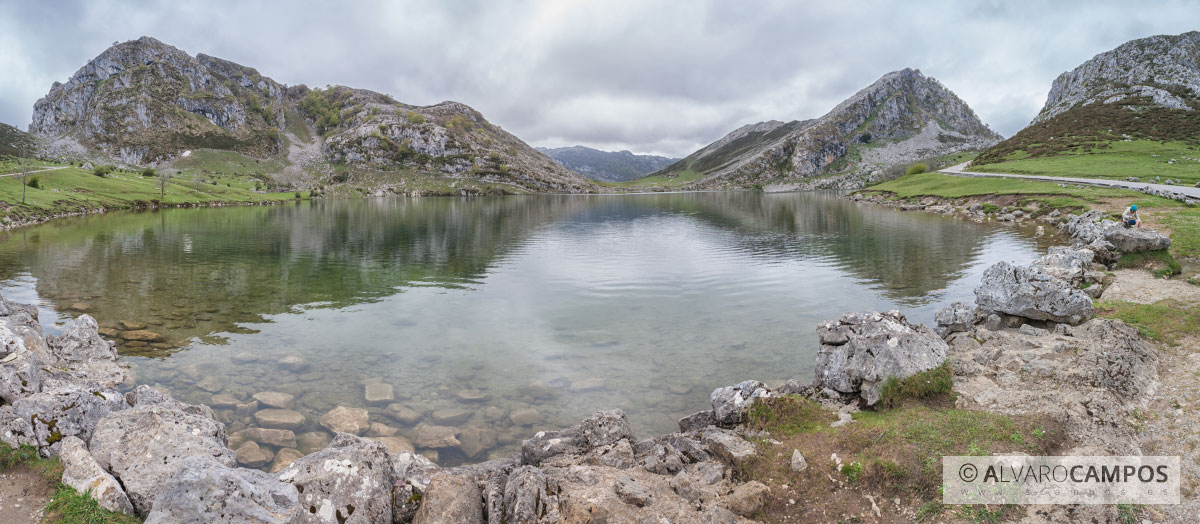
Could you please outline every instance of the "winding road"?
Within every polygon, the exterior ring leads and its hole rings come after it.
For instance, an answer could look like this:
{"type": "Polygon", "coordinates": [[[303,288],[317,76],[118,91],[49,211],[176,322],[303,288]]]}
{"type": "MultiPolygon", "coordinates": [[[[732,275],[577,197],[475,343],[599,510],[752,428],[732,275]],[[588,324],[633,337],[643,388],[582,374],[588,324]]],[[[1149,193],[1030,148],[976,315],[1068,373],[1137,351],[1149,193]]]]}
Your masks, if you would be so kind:
{"type": "Polygon", "coordinates": [[[43,172],[64,169],[72,166],[55,166],[36,170],[28,171],[24,173],[15,173],[0,175],[0,177],[17,177],[25,175],[29,175],[38,173],[43,172]]]}
{"type": "Polygon", "coordinates": [[[1154,184],[1128,181],[1093,178],[1059,177],[1035,175],[1026,175],[997,173],[967,172],[968,162],[957,165],[939,170],[939,172],[958,176],[1019,178],[1053,182],[1064,182],[1138,190],[1149,188],[1178,193],[1200,200],[1200,188],[1181,185],[1154,184]]]}

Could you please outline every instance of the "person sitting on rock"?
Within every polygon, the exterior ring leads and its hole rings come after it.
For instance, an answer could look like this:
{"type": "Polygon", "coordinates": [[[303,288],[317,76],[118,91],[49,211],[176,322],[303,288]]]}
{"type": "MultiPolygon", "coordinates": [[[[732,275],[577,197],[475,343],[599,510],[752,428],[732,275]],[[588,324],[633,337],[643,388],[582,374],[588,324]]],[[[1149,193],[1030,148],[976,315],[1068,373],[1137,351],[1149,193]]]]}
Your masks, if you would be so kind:
{"type": "Polygon", "coordinates": [[[1122,215],[1122,223],[1127,228],[1136,227],[1140,227],[1141,223],[1140,217],[1137,212],[1137,205],[1133,204],[1124,211],[1122,215]]]}

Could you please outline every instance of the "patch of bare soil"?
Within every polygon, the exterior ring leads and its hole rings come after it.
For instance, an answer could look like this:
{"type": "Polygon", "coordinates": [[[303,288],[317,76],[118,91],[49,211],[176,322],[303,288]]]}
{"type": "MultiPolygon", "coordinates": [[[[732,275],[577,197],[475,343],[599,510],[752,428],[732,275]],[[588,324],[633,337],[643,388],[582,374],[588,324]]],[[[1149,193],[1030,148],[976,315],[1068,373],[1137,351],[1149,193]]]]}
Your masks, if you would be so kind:
{"type": "Polygon", "coordinates": [[[53,493],[53,486],[38,472],[25,467],[17,467],[0,473],[0,524],[31,524],[40,522],[43,517],[44,507],[53,493]]]}
{"type": "Polygon", "coordinates": [[[1115,271],[1116,279],[1104,292],[1101,296],[1102,300],[1124,301],[1142,304],[1152,304],[1162,300],[1173,299],[1185,302],[1200,302],[1200,289],[1179,279],[1170,280],[1156,277],[1148,271],[1137,269],[1115,271]]]}

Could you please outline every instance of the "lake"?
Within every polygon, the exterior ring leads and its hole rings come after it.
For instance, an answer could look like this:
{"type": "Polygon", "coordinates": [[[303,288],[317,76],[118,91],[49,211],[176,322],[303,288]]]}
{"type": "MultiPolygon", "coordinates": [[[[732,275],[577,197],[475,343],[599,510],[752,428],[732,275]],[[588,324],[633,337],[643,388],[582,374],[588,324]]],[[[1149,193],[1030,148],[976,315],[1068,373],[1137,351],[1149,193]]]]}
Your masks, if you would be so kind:
{"type": "Polygon", "coordinates": [[[127,212],[68,219],[0,234],[0,290],[7,299],[39,304],[43,324],[55,325],[86,310],[100,322],[134,370],[137,383],[162,385],[187,402],[218,404],[217,414],[232,433],[257,424],[250,395],[271,390],[295,396],[290,408],[306,417],[294,431],[326,433],[317,420],[336,405],[366,408],[370,418],[409,438],[418,423],[470,428],[474,445],[436,450],[443,465],[479,461],[510,452],[536,431],[570,426],[597,409],[622,408],[642,437],[676,430],[675,419],[708,407],[708,394],[715,388],[754,378],[773,383],[792,378],[810,381],[818,344],[814,326],[848,311],[900,309],[914,322],[931,323],[934,311],[953,300],[969,300],[983,270],[998,260],[1028,263],[1044,248],[1027,230],[857,204],[832,193],[722,193],[385,199],[300,202],[278,206],[127,212]],[[391,384],[394,398],[367,403],[363,391],[368,384],[391,384]],[[119,332],[144,327],[162,338],[126,342],[119,332]]]}

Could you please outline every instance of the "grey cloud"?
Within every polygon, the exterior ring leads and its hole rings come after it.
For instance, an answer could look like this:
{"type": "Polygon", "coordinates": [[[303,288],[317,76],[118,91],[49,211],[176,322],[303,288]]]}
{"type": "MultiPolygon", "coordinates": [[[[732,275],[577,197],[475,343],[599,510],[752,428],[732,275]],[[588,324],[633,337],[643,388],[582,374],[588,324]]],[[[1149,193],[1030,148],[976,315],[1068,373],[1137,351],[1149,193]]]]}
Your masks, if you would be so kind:
{"type": "Polygon", "coordinates": [[[1122,2],[809,2],[635,1],[585,2],[547,1],[171,2],[76,1],[72,2],[27,2],[0,0],[0,68],[11,74],[0,75],[0,121],[26,126],[35,100],[112,43],[148,34],[191,53],[206,53],[251,66],[283,83],[316,86],[339,84],[382,91],[413,105],[456,99],[476,107],[491,120],[532,144],[555,146],[577,144],[681,157],[743,124],[770,119],[785,120],[815,118],[888,71],[912,66],[943,81],[996,130],[1010,136],[1026,124],[1042,105],[1053,78],[1094,55],[1134,38],[1196,29],[1196,7],[1185,0],[1154,3],[1152,9],[1122,2]]]}

